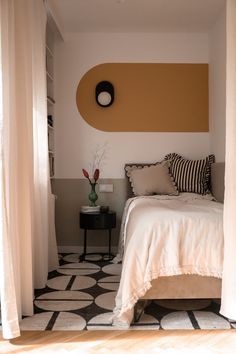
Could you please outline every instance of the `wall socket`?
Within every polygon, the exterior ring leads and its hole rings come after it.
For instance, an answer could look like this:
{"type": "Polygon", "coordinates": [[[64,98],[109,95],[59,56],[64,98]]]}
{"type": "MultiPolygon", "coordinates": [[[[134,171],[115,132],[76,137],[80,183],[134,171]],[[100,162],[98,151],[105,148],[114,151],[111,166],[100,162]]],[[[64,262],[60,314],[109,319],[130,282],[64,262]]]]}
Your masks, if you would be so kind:
{"type": "Polygon", "coordinates": [[[99,184],[99,192],[113,192],[113,184],[99,184]]]}

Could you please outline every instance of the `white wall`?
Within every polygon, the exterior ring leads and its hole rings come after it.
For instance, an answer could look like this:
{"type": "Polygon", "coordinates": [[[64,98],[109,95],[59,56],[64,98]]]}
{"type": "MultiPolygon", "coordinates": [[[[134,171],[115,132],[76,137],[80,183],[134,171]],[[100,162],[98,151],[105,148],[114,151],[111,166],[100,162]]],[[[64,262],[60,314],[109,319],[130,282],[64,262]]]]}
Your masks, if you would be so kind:
{"type": "Polygon", "coordinates": [[[83,74],[95,65],[106,62],[128,62],[205,63],[209,62],[208,47],[208,35],[203,33],[199,34],[163,34],[98,34],[88,33],[69,36],[64,43],[58,43],[55,49],[55,96],[56,102],[55,113],[56,178],[82,178],[81,169],[89,166],[96,146],[107,143],[107,158],[102,170],[102,178],[123,178],[123,163],[132,161],[139,162],[159,161],[167,152],[178,152],[189,158],[202,158],[210,152],[210,133],[109,133],[96,130],[87,124],[81,117],[77,109],[75,97],[78,84],[83,74]]]}
{"type": "Polygon", "coordinates": [[[210,94],[209,98],[210,128],[211,135],[210,138],[210,148],[216,157],[216,161],[225,161],[225,130],[226,108],[226,13],[224,9],[215,25],[212,29],[209,35],[209,90],[210,94]]]}

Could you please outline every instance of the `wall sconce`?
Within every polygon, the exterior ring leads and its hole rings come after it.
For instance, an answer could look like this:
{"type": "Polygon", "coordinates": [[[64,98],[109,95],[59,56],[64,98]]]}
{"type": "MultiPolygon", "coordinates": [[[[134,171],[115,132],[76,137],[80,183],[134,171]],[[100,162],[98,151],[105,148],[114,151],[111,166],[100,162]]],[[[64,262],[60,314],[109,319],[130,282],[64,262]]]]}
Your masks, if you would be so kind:
{"type": "Polygon", "coordinates": [[[102,81],[97,84],[95,92],[97,104],[103,107],[108,107],[113,103],[114,99],[114,88],[113,86],[110,82],[106,81],[102,81]]]}

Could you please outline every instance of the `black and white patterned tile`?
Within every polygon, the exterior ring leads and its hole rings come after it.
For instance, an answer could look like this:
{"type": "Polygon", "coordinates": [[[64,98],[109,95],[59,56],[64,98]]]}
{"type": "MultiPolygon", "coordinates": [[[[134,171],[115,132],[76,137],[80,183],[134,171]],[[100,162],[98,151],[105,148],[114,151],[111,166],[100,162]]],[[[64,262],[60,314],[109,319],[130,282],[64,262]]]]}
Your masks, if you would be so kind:
{"type": "Polygon", "coordinates": [[[68,326],[65,324],[69,323],[69,330],[81,330],[85,329],[86,325],[85,319],[81,316],[73,313],[60,311],[61,312],[43,312],[30,317],[28,317],[21,321],[20,326],[21,330],[68,330],[68,326]]]}
{"type": "Polygon", "coordinates": [[[122,265],[120,264],[109,264],[107,265],[103,267],[102,266],[102,271],[105,273],[112,275],[120,275],[121,273],[121,269],[122,265]]]}
{"type": "Polygon", "coordinates": [[[58,268],[57,272],[63,274],[68,275],[87,275],[96,273],[100,271],[100,267],[98,265],[89,262],[81,263],[77,262],[79,263],[72,263],[64,264],[58,268]]]}
{"type": "Polygon", "coordinates": [[[34,303],[38,308],[48,311],[68,311],[77,310],[91,305],[94,299],[90,294],[84,292],[68,290],[66,291],[57,291],[46,293],[37,297],[34,303]]]}
{"type": "Polygon", "coordinates": [[[48,280],[47,285],[50,288],[57,290],[68,290],[66,289],[73,290],[79,290],[93,287],[96,283],[96,280],[88,276],[59,276],[48,280]]]}
{"type": "Polygon", "coordinates": [[[104,289],[116,291],[118,290],[120,280],[120,276],[118,275],[114,275],[116,276],[107,276],[98,280],[97,283],[98,285],[104,289]]]}
{"type": "Polygon", "coordinates": [[[114,292],[108,292],[100,295],[95,298],[95,304],[100,307],[104,309],[112,311],[113,310],[115,306],[115,302],[116,292],[112,291],[114,292]]]}
{"type": "MultiPolygon", "coordinates": [[[[20,325],[22,330],[111,330],[115,329],[112,325],[113,309],[115,305],[115,298],[119,285],[121,270],[121,264],[114,264],[105,260],[99,255],[94,255],[88,256],[84,262],[79,261],[79,254],[62,254],[60,258],[60,265],[57,270],[49,273],[47,284],[45,288],[35,291],[35,299],[34,303],[35,313],[32,317],[26,317],[22,320],[20,325]]],[[[236,321],[228,320],[219,314],[220,300],[199,299],[194,300],[159,300],[151,301],[146,308],[139,313],[138,319],[131,324],[130,330],[134,330],[147,329],[151,330],[200,329],[223,329],[236,328],[236,321]]]]}

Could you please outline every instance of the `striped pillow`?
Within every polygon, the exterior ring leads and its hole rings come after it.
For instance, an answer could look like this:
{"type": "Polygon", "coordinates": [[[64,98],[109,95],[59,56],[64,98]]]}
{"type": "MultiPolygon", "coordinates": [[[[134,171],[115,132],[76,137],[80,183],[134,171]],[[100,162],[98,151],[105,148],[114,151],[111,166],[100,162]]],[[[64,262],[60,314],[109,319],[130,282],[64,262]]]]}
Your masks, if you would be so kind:
{"type": "Polygon", "coordinates": [[[172,153],[165,156],[165,160],[170,160],[170,171],[177,185],[179,192],[191,192],[201,194],[206,194],[209,192],[211,164],[215,161],[214,155],[208,155],[205,159],[197,160],[190,160],[186,159],[176,153],[172,153]]]}

